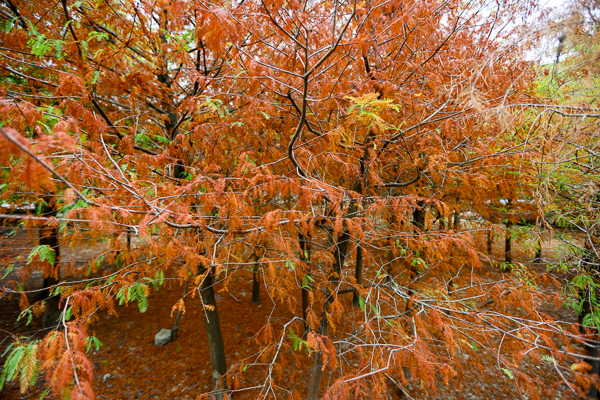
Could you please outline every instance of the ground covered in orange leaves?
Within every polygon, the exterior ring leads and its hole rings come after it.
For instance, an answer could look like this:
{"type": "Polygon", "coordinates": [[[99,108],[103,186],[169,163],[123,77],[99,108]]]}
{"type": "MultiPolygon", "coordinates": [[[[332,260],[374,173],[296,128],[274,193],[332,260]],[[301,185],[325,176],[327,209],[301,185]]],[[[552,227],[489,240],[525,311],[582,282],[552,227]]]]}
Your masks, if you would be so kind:
{"type": "MultiPolygon", "coordinates": [[[[88,330],[104,344],[99,350],[92,349],[89,354],[94,366],[94,389],[98,399],[194,399],[210,391],[211,379],[210,361],[201,303],[198,298],[186,298],[185,313],[181,318],[179,334],[174,342],[158,347],[154,346],[154,335],[162,328],[172,329],[174,320],[173,306],[182,296],[183,288],[178,281],[167,281],[156,291],[152,291],[147,312],[141,314],[135,302],[117,307],[118,316],[99,314],[88,330]]],[[[263,286],[260,305],[251,305],[251,273],[242,273],[234,278],[227,292],[217,290],[217,300],[229,366],[239,373],[236,384],[239,389],[232,394],[232,399],[255,399],[265,379],[267,367],[256,352],[264,324],[270,320],[276,335],[281,334],[276,321],[287,321],[299,313],[299,307],[295,310],[275,308],[263,286]]],[[[525,398],[512,379],[499,368],[494,354],[481,352],[483,369],[469,368],[469,355],[463,355],[465,368],[462,376],[446,386],[440,381],[438,393],[425,392],[416,382],[409,389],[410,399],[492,399],[525,398]]],[[[19,323],[14,325],[19,313],[19,299],[0,298],[0,352],[5,348],[11,337],[7,332],[42,338],[45,333],[35,318],[29,326],[19,323]]],[[[302,396],[308,386],[310,359],[305,353],[294,353],[288,350],[281,357],[288,357],[286,370],[278,372],[279,379],[285,379],[286,388],[294,390],[302,396]]],[[[546,392],[540,398],[569,398],[571,394],[562,386],[553,386],[559,379],[551,363],[539,363],[525,359],[521,366],[532,371],[546,386],[546,392]]],[[[36,387],[20,395],[18,382],[8,383],[0,398],[7,399],[37,399],[44,390],[41,380],[36,387]]],[[[571,309],[549,305],[544,311],[564,321],[574,322],[576,318],[571,309]]],[[[545,245],[544,258],[555,262],[560,255],[557,247],[549,240],[545,245]]],[[[521,262],[530,261],[531,254],[519,248],[515,250],[515,260],[521,262]]],[[[486,268],[489,280],[502,272],[486,262],[486,268]]],[[[493,249],[493,254],[502,255],[503,238],[498,238],[493,249]]],[[[389,390],[390,398],[400,398],[398,390],[389,390]]],[[[545,265],[528,264],[544,273],[545,265]]],[[[325,374],[322,387],[329,381],[325,374]]]]}
{"type": "MultiPolygon", "coordinates": [[[[186,301],[186,311],[179,322],[180,330],[175,341],[160,347],[154,346],[154,335],[162,328],[172,329],[176,312],[171,318],[172,306],[181,298],[183,287],[173,283],[167,283],[149,297],[150,307],[146,313],[140,314],[136,303],[120,307],[118,318],[104,314],[91,328],[104,345],[100,350],[92,354],[97,376],[95,389],[99,399],[168,399],[192,399],[202,393],[210,391],[211,381],[210,359],[201,304],[198,297],[186,301]]],[[[250,305],[251,291],[251,277],[248,273],[248,280],[238,280],[228,288],[232,294],[222,292],[217,295],[217,302],[227,355],[228,366],[238,365],[241,370],[248,365],[241,377],[241,387],[256,386],[264,377],[264,367],[253,366],[255,350],[253,344],[260,339],[260,331],[274,311],[266,294],[262,292],[262,304],[250,305]]],[[[254,390],[239,391],[234,398],[254,398],[258,392],[254,390]]],[[[308,383],[308,379],[294,381],[299,390],[308,383]]]]}

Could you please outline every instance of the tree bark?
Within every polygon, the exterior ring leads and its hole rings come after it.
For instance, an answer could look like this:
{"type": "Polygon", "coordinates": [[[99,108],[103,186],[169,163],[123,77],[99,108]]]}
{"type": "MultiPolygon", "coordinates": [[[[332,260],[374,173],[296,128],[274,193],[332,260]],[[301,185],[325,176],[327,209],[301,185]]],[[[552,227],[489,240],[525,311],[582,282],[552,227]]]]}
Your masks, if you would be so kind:
{"type": "Polygon", "coordinates": [[[460,217],[460,212],[456,210],[454,212],[453,229],[456,233],[457,232],[460,230],[460,222],[461,224],[460,217]]]}
{"type": "MultiPolygon", "coordinates": [[[[337,286],[339,278],[341,274],[350,241],[350,234],[346,228],[338,238],[335,246],[334,255],[335,262],[332,273],[329,279],[334,286],[337,286]]],[[[308,389],[307,400],[318,400],[318,396],[322,374],[323,359],[321,351],[316,351],[314,361],[310,371],[311,377],[308,389]]],[[[330,304],[334,301],[333,294],[327,291],[324,306],[323,315],[320,324],[319,332],[322,336],[326,333],[328,326],[328,322],[326,316],[330,304]]]]}
{"type": "Polygon", "coordinates": [[[536,249],[534,257],[533,262],[541,262],[542,260],[542,246],[543,242],[542,233],[540,232],[538,237],[536,249]]]}
{"type": "Polygon", "coordinates": [[[322,375],[322,371],[323,361],[321,352],[320,351],[315,354],[315,358],[312,366],[310,372],[311,377],[307,396],[307,400],[319,400],[318,394],[319,395],[320,382],[322,375]]]}
{"type": "Polygon", "coordinates": [[[206,275],[201,287],[201,294],[205,309],[205,320],[206,318],[205,328],[207,335],[212,367],[212,393],[210,398],[213,400],[222,400],[227,390],[227,385],[226,381],[223,377],[227,371],[226,356],[215,296],[212,272],[207,270],[206,275]]]}
{"type": "Polygon", "coordinates": [[[536,248],[536,252],[534,256],[534,260],[532,261],[540,262],[542,259],[542,242],[541,238],[538,240],[536,248]]]}
{"type": "Polygon", "coordinates": [[[511,268],[510,269],[510,265],[512,262],[512,253],[511,234],[510,229],[512,225],[513,224],[509,221],[506,222],[505,237],[505,262],[507,265],[507,271],[510,272],[511,268]]]}
{"type": "Polygon", "coordinates": [[[446,216],[444,215],[438,210],[439,216],[438,214],[439,227],[439,231],[446,231],[447,228],[446,223],[446,216]]]}
{"type": "MultiPolygon", "coordinates": [[[[304,286],[308,286],[311,283],[306,280],[306,285],[301,285],[301,297],[302,309],[304,324],[304,328],[305,333],[309,331],[310,327],[307,321],[307,311],[309,307],[309,296],[310,288],[304,286]]],[[[305,274],[310,277],[310,261],[309,246],[306,237],[299,231],[299,241],[300,249],[301,253],[300,258],[308,264],[308,269],[305,274]]]]}
{"type": "Polygon", "coordinates": [[[255,258],[255,264],[253,270],[253,276],[252,297],[251,304],[260,304],[260,288],[259,273],[259,269],[258,258],[255,258]]]}
{"type": "MultiPolygon", "coordinates": [[[[600,376],[600,361],[598,358],[600,351],[598,344],[600,337],[596,334],[593,341],[586,341],[586,347],[588,351],[589,356],[594,358],[591,362],[592,368],[589,373],[590,375],[595,376],[600,376]]],[[[600,399],[600,394],[596,386],[597,385],[592,384],[588,391],[588,397],[592,399],[600,399]]]]}
{"type": "MultiPolygon", "coordinates": [[[[335,244],[334,257],[335,263],[331,274],[329,280],[334,286],[338,286],[338,281],[341,274],[351,238],[346,227],[337,239],[335,244]]],[[[323,361],[321,351],[315,353],[315,358],[310,372],[311,376],[308,391],[307,400],[317,400],[321,381],[323,361]]],[[[375,141],[375,134],[370,130],[365,137],[363,144],[364,151],[360,163],[360,177],[356,181],[354,185],[354,191],[363,194],[364,188],[369,186],[366,171],[366,162],[369,156],[368,148],[370,143],[375,141]]],[[[326,298],[324,304],[323,315],[321,319],[319,331],[322,335],[327,331],[328,323],[326,316],[330,305],[333,301],[333,295],[326,290],[326,298]]],[[[348,211],[348,215],[353,215],[358,208],[356,203],[352,203],[348,211]]],[[[368,61],[365,59],[368,74],[368,61]]]]}
{"type": "MultiPolygon", "coordinates": [[[[59,233],[59,228],[54,226],[41,230],[39,241],[39,245],[46,245],[55,251],[55,261],[53,267],[53,272],[50,276],[45,276],[43,282],[43,289],[41,293],[41,298],[45,303],[44,312],[42,318],[42,325],[44,328],[48,328],[52,326],[56,326],[61,315],[60,306],[60,295],[51,296],[50,291],[51,287],[59,283],[60,275],[60,256],[59,233]]],[[[54,210],[49,214],[54,215],[54,210]]]]}

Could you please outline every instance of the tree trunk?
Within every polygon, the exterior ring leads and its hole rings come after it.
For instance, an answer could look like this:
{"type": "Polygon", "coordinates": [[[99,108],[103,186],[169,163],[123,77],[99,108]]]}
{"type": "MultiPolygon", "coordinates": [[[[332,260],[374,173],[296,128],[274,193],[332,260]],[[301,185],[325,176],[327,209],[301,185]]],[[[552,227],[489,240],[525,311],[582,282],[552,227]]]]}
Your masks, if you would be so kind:
{"type": "Polygon", "coordinates": [[[511,262],[512,264],[512,259],[511,238],[511,234],[510,229],[512,225],[510,221],[506,221],[505,238],[505,262],[507,265],[507,270],[509,273],[511,269],[510,267],[511,262]]]}
{"type": "MultiPolygon", "coordinates": [[[[358,285],[362,285],[362,278],[363,256],[363,251],[362,247],[358,244],[356,257],[356,261],[355,278],[358,285]]],[[[355,289],[353,296],[352,302],[353,306],[358,307],[360,306],[359,295],[358,291],[355,289]]]]}
{"type": "MultiPolygon", "coordinates": [[[[180,319],[183,312],[183,310],[179,309],[175,319],[173,328],[171,332],[171,341],[173,341],[176,339],[179,328],[178,324],[180,319]]],[[[182,298],[184,298],[186,294],[188,289],[189,279],[187,279],[185,283],[185,285],[183,293],[182,298]]]]}
{"type": "Polygon", "coordinates": [[[226,356],[215,296],[212,272],[207,270],[201,289],[201,294],[205,309],[204,308],[206,321],[205,328],[207,335],[212,367],[212,388],[213,392],[210,398],[213,400],[222,400],[227,390],[227,385],[226,381],[223,377],[227,371],[226,356]]]}
{"type": "Polygon", "coordinates": [[[492,227],[490,227],[487,237],[487,254],[491,256],[493,255],[493,247],[494,233],[492,227]]]}
{"type": "Polygon", "coordinates": [[[39,239],[39,245],[46,245],[53,249],[55,253],[55,261],[53,267],[53,272],[50,276],[45,276],[43,282],[43,289],[41,293],[41,299],[45,301],[45,306],[42,318],[42,326],[45,328],[49,328],[58,324],[61,313],[59,306],[60,302],[60,295],[51,296],[50,291],[51,287],[59,283],[60,275],[60,257],[59,232],[58,227],[51,227],[42,230],[39,239]]]}
{"type": "MultiPolygon", "coordinates": [[[[335,263],[331,274],[329,280],[334,287],[338,285],[338,281],[341,274],[350,241],[350,235],[346,228],[339,237],[335,246],[334,255],[335,263]]],[[[307,399],[310,400],[318,400],[318,396],[322,374],[322,369],[323,363],[321,351],[316,351],[313,366],[310,371],[311,377],[309,385],[307,399]]],[[[329,309],[329,305],[335,300],[333,294],[327,290],[323,313],[320,324],[319,332],[322,336],[326,333],[328,326],[326,315],[329,309]]]]}
{"type": "Polygon", "coordinates": [[[539,262],[542,260],[542,240],[540,239],[538,239],[537,247],[536,248],[536,252],[534,257],[534,261],[539,262]]]}
{"type": "Polygon", "coordinates": [[[423,231],[425,227],[425,222],[426,212],[425,207],[423,202],[419,201],[417,205],[413,211],[413,224],[421,231],[423,231]]]}
{"type": "Polygon", "coordinates": [[[446,231],[447,227],[446,226],[446,216],[442,214],[438,210],[439,216],[438,215],[439,227],[439,231],[446,231]]]}
{"type": "Polygon", "coordinates": [[[542,237],[540,232],[540,235],[537,241],[536,251],[534,257],[533,262],[542,262],[542,237]]]}
{"type": "Polygon", "coordinates": [[[460,212],[456,210],[454,212],[453,229],[456,233],[457,232],[460,230],[460,222],[461,224],[460,217],[460,212]]]}
{"type": "Polygon", "coordinates": [[[252,297],[251,304],[260,304],[260,291],[259,270],[258,257],[256,257],[255,260],[255,264],[253,270],[253,276],[252,297]]]}
{"type": "MultiPolygon", "coordinates": [[[[301,295],[302,311],[305,328],[305,333],[309,331],[310,327],[307,321],[307,311],[309,307],[309,296],[310,288],[306,287],[311,283],[306,278],[306,285],[301,285],[301,295]]],[[[308,269],[305,275],[310,276],[310,259],[309,246],[307,242],[306,237],[299,231],[299,241],[300,249],[301,253],[300,258],[308,264],[308,269]]]]}
{"type": "MultiPolygon", "coordinates": [[[[599,352],[598,341],[600,338],[597,334],[592,342],[586,342],[586,347],[588,351],[589,356],[593,357],[593,361],[590,361],[592,365],[592,369],[590,370],[589,374],[596,377],[600,376],[600,361],[598,358],[600,351],[599,352]]],[[[592,384],[588,391],[588,397],[592,399],[600,399],[600,394],[597,389],[596,385],[592,384]]]]}
{"type": "Polygon", "coordinates": [[[310,372],[311,377],[307,396],[307,400],[319,400],[318,394],[319,395],[320,382],[322,375],[322,371],[323,361],[321,351],[315,352],[315,358],[312,366],[310,372]]]}

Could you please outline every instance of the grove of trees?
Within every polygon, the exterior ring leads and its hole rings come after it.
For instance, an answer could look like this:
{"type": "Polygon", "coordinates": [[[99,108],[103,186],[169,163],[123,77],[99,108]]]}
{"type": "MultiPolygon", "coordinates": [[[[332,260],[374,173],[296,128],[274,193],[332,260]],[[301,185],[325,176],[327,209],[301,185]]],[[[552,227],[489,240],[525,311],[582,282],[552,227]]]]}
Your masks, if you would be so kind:
{"type": "MultiPolygon", "coordinates": [[[[561,386],[567,395],[597,398],[600,372],[597,331],[600,327],[598,285],[600,180],[598,172],[599,1],[576,4],[543,30],[522,25],[535,12],[535,2],[438,0],[404,1],[191,0],[1,0],[0,13],[0,202],[31,212],[1,215],[5,222],[42,231],[35,248],[0,260],[2,280],[0,297],[20,296],[23,315],[42,318],[45,330],[34,338],[10,337],[0,383],[18,379],[24,391],[40,378],[57,398],[94,399],[94,373],[86,347],[98,340],[88,331],[99,315],[116,314],[121,303],[135,302],[143,313],[158,286],[181,284],[182,297],[172,308],[177,322],[189,302],[201,302],[204,321],[211,361],[212,399],[225,399],[251,390],[257,398],[387,399],[393,390],[409,397],[411,384],[431,392],[461,380],[465,370],[491,356],[528,398],[547,398],[561,386]],[[235,313],[220,313],[218,297],[237,279],[246,279],[254,302],[273,309],[270,319],[262,321],[250,357],[234,363],[227,359],[221,321],[237,318],[235,313]],[[541,271],[512,260],[525,221],[533,238],[560,228],[574,230],[581,240],[562,239],[570,246],[569,260],[541,271]],[[110,250],[84,264],[62,264],[60,247],[100,241],[110,250]],[[521,367],[522,360],[549,361],[557,375],[557,385],[546,388],[534,371],[521,367]],[[546,36],[560,38],[547,66],[530,60],[530,53],[546,36]],[[310,363],[308,385],[301,391],[290,389],[289,369],[301,359],[310,363]],[[502,232],[505,263],[490,263],[488,241],[502,232]],[[561,321],[543,311],[571,304],[580,323],[561,321]],[[44,273],[43,287],[25,290],[22,283],[35,271],[44,273]],[[261,371],[262,380],[246,387],[238,380],[249,368],[261,371]]],[[[184,334],[173,329],[172,340],[184,334]]]]}

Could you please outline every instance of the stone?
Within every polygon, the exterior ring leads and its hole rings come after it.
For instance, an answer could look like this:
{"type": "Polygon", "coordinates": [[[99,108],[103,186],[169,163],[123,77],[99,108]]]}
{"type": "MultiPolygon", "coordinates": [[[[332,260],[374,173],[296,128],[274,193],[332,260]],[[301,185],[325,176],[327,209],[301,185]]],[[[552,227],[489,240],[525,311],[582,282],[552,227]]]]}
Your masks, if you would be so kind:
{"type": "Polygon", "coordinates": [[[170,343],[171,339],[171,330],[162,328],[155,336],[155,338],[154,342],[155,346],[161,346],[170,343]]]}
{"type": "Polygon", "coordinates": [[[103,383],[107,381],[107,380],[112,376],[108,373],[104,375],[102,379],[102,381],[103,383]]]}

